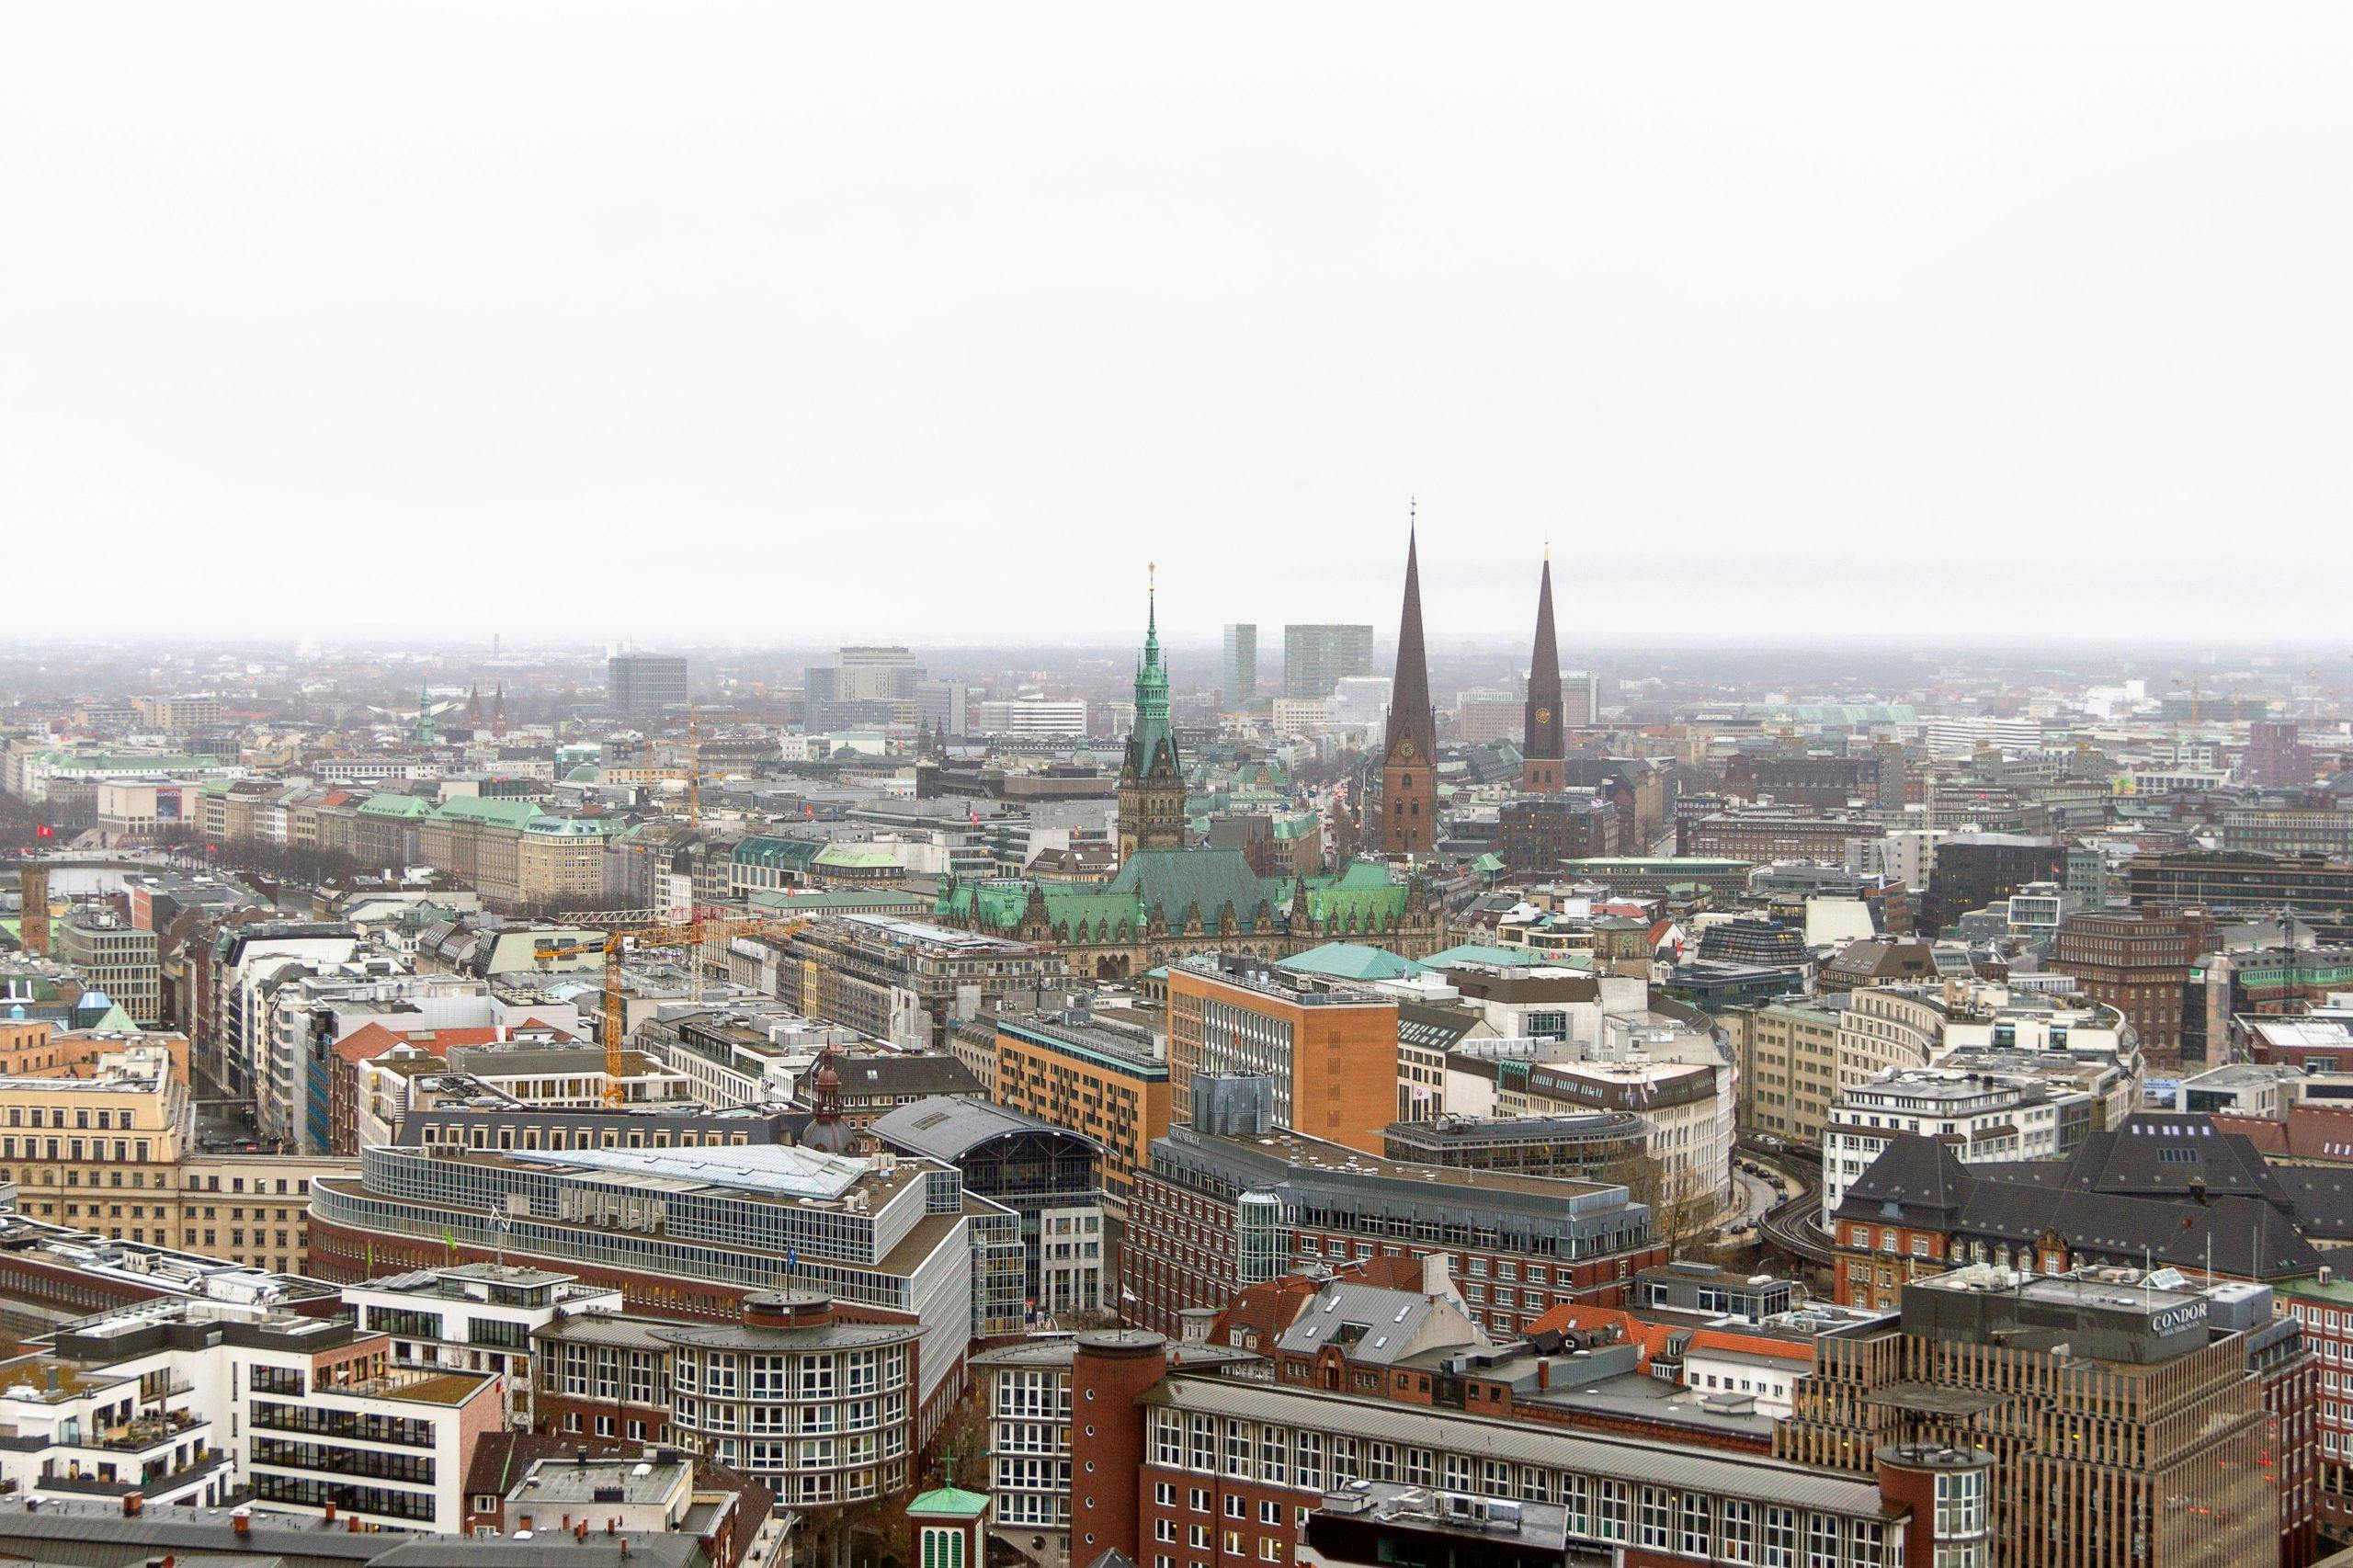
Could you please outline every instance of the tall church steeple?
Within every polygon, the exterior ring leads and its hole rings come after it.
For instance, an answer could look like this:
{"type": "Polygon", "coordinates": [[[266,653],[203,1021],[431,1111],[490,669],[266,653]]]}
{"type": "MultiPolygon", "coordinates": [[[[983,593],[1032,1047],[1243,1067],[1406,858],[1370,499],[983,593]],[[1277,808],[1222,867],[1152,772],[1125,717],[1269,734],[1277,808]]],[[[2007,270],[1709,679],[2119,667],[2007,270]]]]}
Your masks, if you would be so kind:
{"type": "Polygon", "coordinates": [[[1156,566],[1149,569],[1147,635],[1134,681],[1135,721],[1126,751],[1118,790],[1119,858],[1123,864],[1138,848],[1183,848],[1185,827],[1183,773],[1169,722],[1169,679],[1156,635],[1156,566]]]}
{"type": "Polygon", "coordinates": [[[1433,850],[1437,830],[1435,716],[1429,695],[1418,576],[1417,518],[1409,513],[1409,550],[1382,774],[1381,848],[1391,854],[1427,854],[1433,850]]]}
{"type": "Polygon", "coordinates": [[[1543,564],[1525,715],[1522,790],[1532,792],[1559,792],[1564,786],[1563,704],[1548,545],[1543,564]]]}

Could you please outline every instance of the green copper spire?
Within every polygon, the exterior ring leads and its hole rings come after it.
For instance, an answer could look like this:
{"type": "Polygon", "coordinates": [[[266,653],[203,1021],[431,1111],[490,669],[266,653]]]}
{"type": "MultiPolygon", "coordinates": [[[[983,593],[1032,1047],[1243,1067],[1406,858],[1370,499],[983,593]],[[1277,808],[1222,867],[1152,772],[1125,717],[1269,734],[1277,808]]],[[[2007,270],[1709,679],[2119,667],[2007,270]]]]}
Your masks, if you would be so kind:
{"type": "Polygon", "coordinates": [[[1156,667],[1159,662],[1159,648],[1156,631],[1156,562],[1149,562],[1148,567],[1148,616],[1147,637],[1144,648],[1144,663],[1147,667],[1156,667]]]}
{"type": "Polygon", "coordinates": [[[1148,615],[1147,636],[1134,684],[1136,720],[1129,748],[1128,766],[1138,777],[1153,772],[1165,746],[1167,765],[1173,770],[1177,764],[1168,722],[1170,680],[1162,658],[1156,628],[1156,565],[1148,568],[1148,615]]]}

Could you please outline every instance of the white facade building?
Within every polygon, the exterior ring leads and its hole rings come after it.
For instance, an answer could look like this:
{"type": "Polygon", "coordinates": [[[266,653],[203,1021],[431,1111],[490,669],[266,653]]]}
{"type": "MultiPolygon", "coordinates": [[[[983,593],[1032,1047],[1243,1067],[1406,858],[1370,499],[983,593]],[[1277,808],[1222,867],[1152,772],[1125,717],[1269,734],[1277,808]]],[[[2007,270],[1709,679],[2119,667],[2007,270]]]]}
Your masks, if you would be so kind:
{"type": "Polygon", "coordinates": [[[979,733],[1019,737],[1085,737],[1088,733],[1087,707],[1084,700],[1049,699],[1040,696],[1027,696],[1010,699],[989,699],[972,706],[972,726],[979,733]]]}

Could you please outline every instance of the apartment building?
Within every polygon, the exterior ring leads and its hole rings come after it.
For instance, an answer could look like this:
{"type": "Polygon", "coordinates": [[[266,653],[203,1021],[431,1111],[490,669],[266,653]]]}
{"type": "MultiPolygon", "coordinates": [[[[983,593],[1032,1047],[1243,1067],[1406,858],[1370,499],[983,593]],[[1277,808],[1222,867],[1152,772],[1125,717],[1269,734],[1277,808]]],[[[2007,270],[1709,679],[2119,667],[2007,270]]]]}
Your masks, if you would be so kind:
{"type": "Polygon", "coordinates": [[[395,1368],[388,1335],[361,1331],[347,1318],[314,1317],[264,1305],[167,1297],[111,1309],[55,1328],[0,1369],[0,1416],[19,1437],[0,1453],[0,1471],[15,1491],[34,1496],[123,1496],[221,1506],[240,1496],[256,1512],[350,1517],[355,1528],[458,1532],[464,1527],[466,1471],[475,1444],[503,1425],[501,1381],[495,1374],[395,1368]]]}
{"type": "Polygon", "coordinates": [[[494,1263],[434,1267],[347,1284],[341,1292],[359,1328],[389,1336],[392,1369],[488,1374],[500,1380],[505,1403],[504,1426],[528,1431],[533,1425],[532,1396],[539,1381],[530,1358],[536,1334],[565,1317],[586,1312],[621,1313],[625,1298],[620,1289],[585,1285],[572,1276],[526,1266],[494,1263]]]}

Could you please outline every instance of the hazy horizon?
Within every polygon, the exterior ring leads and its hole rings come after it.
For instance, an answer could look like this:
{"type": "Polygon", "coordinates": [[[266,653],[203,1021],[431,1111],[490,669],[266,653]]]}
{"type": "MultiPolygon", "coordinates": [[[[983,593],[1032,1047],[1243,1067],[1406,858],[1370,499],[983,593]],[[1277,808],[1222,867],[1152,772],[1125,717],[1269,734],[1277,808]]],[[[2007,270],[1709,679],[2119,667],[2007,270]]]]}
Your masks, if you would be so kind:
{"type": "Polygon", "coordinates": [[[1038,648],[1131,643],[1156,561],[1165,625],[1197,644],[1227,620],[1394,622],[1412,500],[1434,646],[1522,640],[1550,540],[1564,651],[1917,641],[1921,646],[2271,645],[2285,627],[2337,625],[2353,316],[2344,288],[2353,16],[2339,8],[1995,7],[1970,14],[1595,6],[1126,10],[310,4],[184,0],[126,6],[0,6],[0,159],[17,222],[0,273],[0,485],[33,590],[11,596],[10,636],[70,638],[99,622],[133,635],[814,647],[851,639],[985,647],[1017,623],[1038,648]]]}

